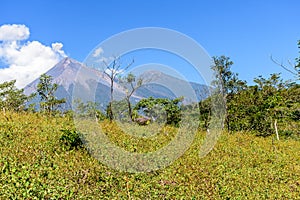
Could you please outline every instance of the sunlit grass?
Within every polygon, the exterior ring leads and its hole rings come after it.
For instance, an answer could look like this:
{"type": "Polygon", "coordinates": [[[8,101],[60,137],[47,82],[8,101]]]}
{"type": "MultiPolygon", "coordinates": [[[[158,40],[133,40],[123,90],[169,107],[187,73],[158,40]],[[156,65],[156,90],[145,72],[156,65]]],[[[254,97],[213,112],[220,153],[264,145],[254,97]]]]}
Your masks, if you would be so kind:
{"type": "MultiPolygon", "coordinates": [[[[229,134],[223,133],[212,151],[205,158],[199,159],[199,149],[205,136],[205,132],[200,132],[195,135],[195,140],[186,153],[167,168],[152,172],[135,174],[116,171],[107,167],[96,160],[83,148],[70,150],[66,150],[59,140],[62,134],[61,129],[74,129],[73,120],[65,118],[48,117],[37,114],[19,113],[6,113],[5,117],[1,112],[0,122],[0,199],[16,198],[21,199],[69,199],[80,199],[84,198],[97,199],[181,199],[298,199],[300,192],[300,141],[289,139],[277,141],[272,137],[263,138],[244,133],[229,134]]],[[[128,151],[135,152],[154,151],[168,143],[176,135],[176,129],[172,127],[162,127],[158,134],[148,137],[137,137],[125,133],[121,128],[105,121],[98,125],[104,126],[105,133],[112,142],[128,151]]],[[[147,131],[147,127],[129,126],[125,130],[134,129],[137,133],[139,128],[142,132],[147,131]]]]}

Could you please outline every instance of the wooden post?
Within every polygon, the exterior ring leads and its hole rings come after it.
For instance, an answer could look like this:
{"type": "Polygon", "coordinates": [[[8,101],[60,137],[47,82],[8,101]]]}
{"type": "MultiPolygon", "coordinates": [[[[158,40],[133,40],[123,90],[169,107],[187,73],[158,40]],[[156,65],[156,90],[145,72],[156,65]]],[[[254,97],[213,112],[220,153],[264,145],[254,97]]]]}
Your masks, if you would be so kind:
{"type": "Polygon", "coordinates": [[[279,136],[277,126],[277,120],[276,118],[274,124],[276,136],[278,141],[279,141],[279,136]]]}

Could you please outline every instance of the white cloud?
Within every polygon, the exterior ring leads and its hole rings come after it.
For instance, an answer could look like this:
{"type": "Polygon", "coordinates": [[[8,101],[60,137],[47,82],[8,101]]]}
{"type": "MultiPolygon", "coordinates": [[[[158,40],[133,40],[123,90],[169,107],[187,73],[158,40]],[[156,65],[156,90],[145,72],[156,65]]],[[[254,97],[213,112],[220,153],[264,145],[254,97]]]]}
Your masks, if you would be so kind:
{"type": "Polygon", "coordinates": [[[59,43],[53,43],[50,47],[44,45],[38,41],[18,42],[22,38],[29,38],[29,29],[24,25],[4,25],[0,27],[0,63],[4,63],[8,66],[5,68],[0,68],[0,83],[11,80],[16,79],[16,85],[18,88],[22,88],[40,76],[41,74],[46,72],[56,64],[64,57],[66,56],[63,50],[62,51],[63,44],[59,43]],[[4,37],[3,31],[1,34],[1,30],[8,30],[15,36],[10,38],[7,36],[4,37]],[[21,35],[20,27],[22,27],[22,30],[28,29],[28,35],[25,37],[26,34],[21,35]],[[15,37],[18,35],[20,37],[15,37]]]}
{"type": "Polygon", "coordinates": [[[98,48],[97,48],[94,52],[92,56],[95,57],[97,57],[104,52],[102,48],[100,47],[98,48]]]}
{"type": "Polygon", "coordinates": [[[52,43],[52,45],[51,45],[53,50],[58,53],[64,57],[66,57],[66,55],[62,49],[63,45],[62,43],[52,43]]]}
{"type": "Polygon", "coordinates": [[[115,61],[115,57],[109,56],[111,57],[106,57],[102,56],[96,60],[95,61],[95,62],[104,64],[105,68],[106,66],[106,64],[110,64],[114,59],[115,61]]]}
{"type": "Polygon", "coordinates": [[[0,26],[0,40],[5,41],[12,41],[23,40],[28,39],[30,34],[29,29],[29,28],[24,25],[19,25],[15,24],[11,25],[8,24],[0,26]]]}
{"type": "Polygon", "coordinates": [[[119,69],[119,70],[107,68],[105,70],[106,73],[110,75],[110,74],[114,73],[115,74],[123,74],[124,73],[124,69],[119,69]]]}

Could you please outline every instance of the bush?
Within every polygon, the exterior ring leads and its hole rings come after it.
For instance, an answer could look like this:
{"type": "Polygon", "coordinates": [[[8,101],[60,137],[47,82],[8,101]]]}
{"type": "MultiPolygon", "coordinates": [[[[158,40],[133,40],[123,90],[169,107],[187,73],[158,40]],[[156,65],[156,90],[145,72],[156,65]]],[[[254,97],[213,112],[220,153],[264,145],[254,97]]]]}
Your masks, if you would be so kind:
{"type": "Polygon", "coordinates": [[[74,130],[70,130],[66,129],[67,130],[61,130],[63,133],[60,138],[60,142],[62,142],[69,150],[74,149],[78,149],[83,147],[83,144],[80,135],[82,135],[78,132],[74,130]]]}
{"type": "Polygon", "coordinates": [[[148,97],[150,98],[140,100],[136,105],[134,108],[134,112],[141,113],[142,115],[152,119],[153,118],[158,122],[164,122],[164,120],[166,124],[175,126],[179,126],[180,121],[182,116],[180,103],[183,101],[183,97],[180,97],[172,100],[164,98],[158,98],[148,97]]]}

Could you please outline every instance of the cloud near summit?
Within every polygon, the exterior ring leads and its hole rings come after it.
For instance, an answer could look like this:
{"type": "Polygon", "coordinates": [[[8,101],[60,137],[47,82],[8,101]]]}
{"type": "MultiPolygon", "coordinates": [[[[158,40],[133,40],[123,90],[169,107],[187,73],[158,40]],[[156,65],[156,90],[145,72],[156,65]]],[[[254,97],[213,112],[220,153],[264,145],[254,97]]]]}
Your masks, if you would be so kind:
{"type": "Polygon", "coordinates": [[[28,41],[30,34],[29,28],[24,25],[14,24],[6,24],[1,26],[0,27],[0,83],[16,79],[16,86],[19,88],[25,87],[28,84],[40,76],[41,74],[46,72],[62,59],[62,58],[67,56],[66,55],[62,48],[63,48],[63,44],[58,42],[52,43],[51,46],[47,46],[38,41],[28,41]]]}

